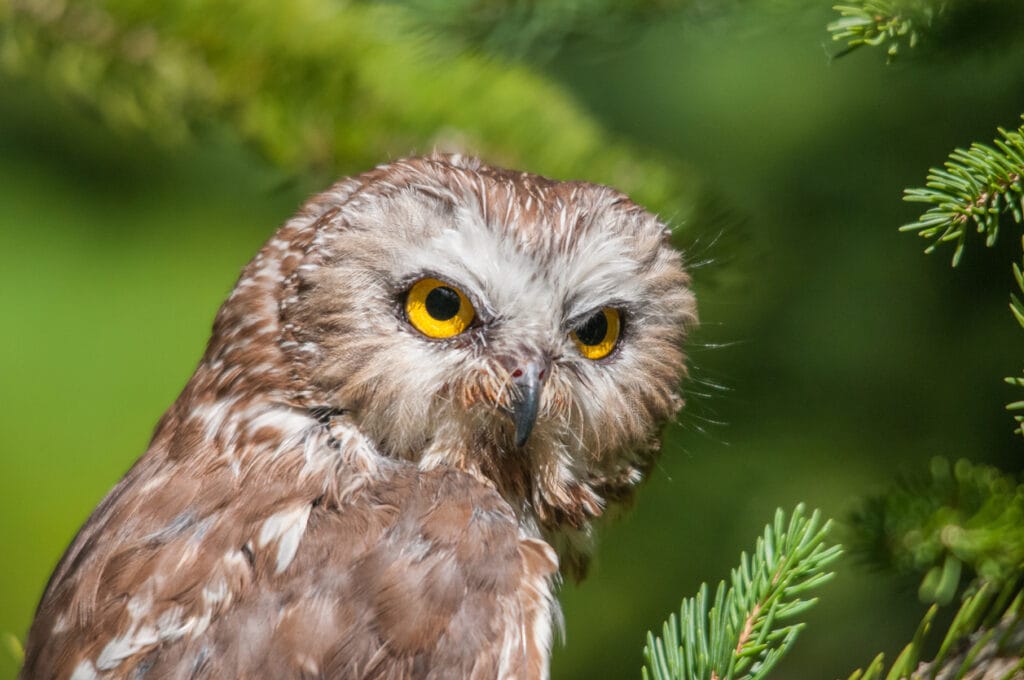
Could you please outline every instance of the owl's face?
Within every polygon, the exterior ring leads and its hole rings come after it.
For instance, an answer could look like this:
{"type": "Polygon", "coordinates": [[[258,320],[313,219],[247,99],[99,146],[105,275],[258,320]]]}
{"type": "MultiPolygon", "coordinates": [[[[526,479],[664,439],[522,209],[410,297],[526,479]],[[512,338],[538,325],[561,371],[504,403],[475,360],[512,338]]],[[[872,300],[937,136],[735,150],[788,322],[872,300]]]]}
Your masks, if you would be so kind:
{"type": "Polygon", "coordinates": [[[489,478],[506,496],[533,510],[542,524],[564,522],[576,525],[599,513],[608,496],[622,496],[639,480],[650,461],[659,427],[680,408],[679,383],[685,369],[681,346],[687,326],[694,321],[694,302],[678,254],[667,245],[664,226],[616,191],[590,184],[553,182],[536,176],[495,170],[471,160],[448,157],[400,162],[338,189],[346,194],[340,202],[325,193],[318,201],[336,206],[322,216],[281,307],[309,402],[345,414],[385,455],[417,461],[421,466],[454,465],[489,478]]]}

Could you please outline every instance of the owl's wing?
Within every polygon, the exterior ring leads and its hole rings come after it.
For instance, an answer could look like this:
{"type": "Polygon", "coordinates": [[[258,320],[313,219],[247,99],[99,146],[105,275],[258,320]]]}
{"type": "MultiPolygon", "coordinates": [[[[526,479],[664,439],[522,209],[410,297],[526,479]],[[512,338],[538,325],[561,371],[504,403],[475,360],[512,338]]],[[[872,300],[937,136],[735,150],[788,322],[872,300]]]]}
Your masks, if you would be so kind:
{"type": "MultiPolygon", "coordinates": [[[[327,678],[537,678],[546,676],[553,608],[550,583],[558,564],[551,548],[540,540],[523,537],[510,507],[492,489],[466,474],[452,470],[419,471],[412,465],[395,464],[384,477],[365,486],[339,505],[322,493],[275,503],[273,512],[244,517],[229,505],[185,517],[179,512],[142,542],[122,539],[123,550],[109,550],[105,560],[95,559],[111,532],[86,529],[59,570],[43,602],[30,638],[23,677],[138,678],[322,677],[327,678]]],[[[117,499],[104,505],[117,511],[117,499]]],[[[194,500],[202,507],[201,490],[194,500]]]]}

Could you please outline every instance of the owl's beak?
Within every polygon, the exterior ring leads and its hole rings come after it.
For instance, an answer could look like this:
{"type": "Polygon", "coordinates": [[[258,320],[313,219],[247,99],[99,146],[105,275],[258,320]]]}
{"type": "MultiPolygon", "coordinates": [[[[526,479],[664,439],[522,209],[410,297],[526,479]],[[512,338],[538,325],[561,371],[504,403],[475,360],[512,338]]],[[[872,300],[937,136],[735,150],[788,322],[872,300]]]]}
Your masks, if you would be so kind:
{"type": "Polygon", "coordinates": [[[512,382],[517,390],[512,399],[512,416],[515,429],[515,446],[520,447],[524,446],[531,433],[537,417],[543,384],[547,376],[548,367],[546,362],[537,359],[522,362],[512,372],[512,382]]]}

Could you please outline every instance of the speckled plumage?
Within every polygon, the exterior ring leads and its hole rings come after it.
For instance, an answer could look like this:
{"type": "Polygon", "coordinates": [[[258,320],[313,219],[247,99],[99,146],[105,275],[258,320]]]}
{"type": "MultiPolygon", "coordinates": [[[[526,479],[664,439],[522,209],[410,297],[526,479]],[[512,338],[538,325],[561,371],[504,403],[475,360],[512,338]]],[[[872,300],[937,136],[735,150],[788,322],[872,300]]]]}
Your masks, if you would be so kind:
{"type": "Polygon", "coordinates": [[[579,575],[586,565],[590,524],[610,503],[626,499],[654,461],[660,428],[682,405],[678,384],[686,371],[682,343],[695,318],[694,301],[679,255],[668,244],[664,226],[622,194],[607,188],[497,169],[458,155],[401,160],[342,181],[312,200],[274,235],[247,267],[218,315],[206,354],[179,398],[160,421],[149,449],[93,513],[56,567],[28,638],[23,678],[215,678],[238,677],[409,678],[546,678],[553,621],[559,617],[553,591],[557,568],[579,575]],[[423,275],[459,285],[475,306],[478,325],[444,341],[422,336],[403,317],[402,296],[423,275]],[[522,448],[513,443],[513,368],[521,355],[542,356],[549,366],[533,431],[522,448]],[[567,332],[603,305],[623,310],[623,334],[614,353],[596,362],[579,355],[567,332]]]}

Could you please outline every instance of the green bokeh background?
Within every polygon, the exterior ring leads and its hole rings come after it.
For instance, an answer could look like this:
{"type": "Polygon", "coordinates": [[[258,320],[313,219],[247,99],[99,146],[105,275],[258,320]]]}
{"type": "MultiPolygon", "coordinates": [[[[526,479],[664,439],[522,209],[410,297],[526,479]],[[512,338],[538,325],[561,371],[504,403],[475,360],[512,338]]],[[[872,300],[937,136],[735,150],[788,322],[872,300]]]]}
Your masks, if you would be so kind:
{"type": "MultiPolygon", "coordinates": [[[[587,581],[562,589],[567,643],[555,649],[553,678],[638,677],[644,636],[702,582],[724,577],[778,507],[804,501],[841,520],[863,494],[881,489],[898,470],[920,470],[931,456],[966,457],[1020,470],[1019,443],[1002,405],[1019,397],[1000,380],[1021,370],[1020,333],[1006,307],[1017,235],[1008,232],[994,250],[973,244],[959,269],[950,270],[947,251],[926,258],[914,237],[895,231],[919,212],[899,199],[903,186],[917,186],[954,146],[993,138],[997,126],[1015,127],[1024,104],[1020,45],[883,66],[882,55],[865,50],[833,63],[827,57],[828,8],[761,11],[751,6],[702,25],[663,19],[616,45],[578,40],[538,68],[559,83],[603,124],[628,141],[691,165],[743,221],[716,243],[693,244],[693,261],[712,260],[695,271],[703,327],[693,339],[689,409],[667,435],[664,456],[633,509],[601,529],[598,559],[587,581]]],[[[144,448],[155,422],[180,391],[202,352],[215,311],[247,260],[314,187],[290,180],[224,128],[211,125],[194,144],[170,147],[111,131],[85,113],[58,103],[32,81],[0,81],[0,574],[0,629],[23,637],[49,572],[80,523],[144,448]]],[[[809,627],[777,674],[794,678],[844,677],[879,651],[893,652],[908,640],[922,612],[912,588],[844,559],[809,617],[809,627]]],[[[0,677],[14,677],[15,663],[0,651],[0,677]]]]}

